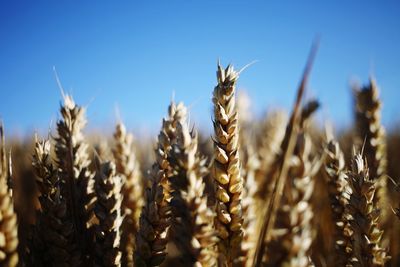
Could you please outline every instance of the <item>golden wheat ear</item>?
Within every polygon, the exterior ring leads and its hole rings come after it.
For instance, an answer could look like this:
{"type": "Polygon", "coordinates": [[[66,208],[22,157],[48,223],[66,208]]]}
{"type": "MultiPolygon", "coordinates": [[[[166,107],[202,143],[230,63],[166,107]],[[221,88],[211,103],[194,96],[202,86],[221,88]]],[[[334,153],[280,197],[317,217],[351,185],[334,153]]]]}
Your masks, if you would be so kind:
{"type": "Polygon", "coordinates": [[[168,117],[163,120],[161,130],[158,136],[158,140],[155,152],[156,159],[150,171],[150,182],[145,194],[145,203],[140,216],[138,233],[136,237],[136,241],[135,262],[137,266],[158,266],[162,264],[167,255],[166,248],[169,238],[169,231],[171,219],[171,208],[170,204],[171,198],[171,189],[169,179],[171,175],[171,169],[168,157],[169,153],[176,138],[176,126],[177,122],[182,115],[176,105],[172,102],[168,109],[168,117]]]}
{"type": "Polygon", "coordinates": [[[348,178],[346,173],[344,156],[337,142],[333,140],[330,140],[325,149],[326,155],[324,164],[324,168],[327,179],[328,187],[328,194],[330,202],[332,220],[334,223],[334,230],[333,234],[335,251],[334,261],[336,266],[346,266],[350,261],[352,248],[351,245],[351,232],[349,224],[349,212],[346,207],[348,204],[349,197],[351,193],[349,186],[348,178]]]}
{"type": "Polygon", "coordinates": [[[97,171],[96,171],[94,188],[97,198],[94,207],[94,212],[97,218],[98,222],[94,227],[95,238],[94,243],[94,255],[95,253],[94,262],[96,266],[121,266],[121,256],[120,245],[121,227],[123,219],[121,212],[121,207],[123,198],[121,195],[122,184],[121,177],[117,175],[115,164],[109,161],[102,163],[100,162],[99,158],[95,158],[97,171]]]}
{"type": "Polygon", "coordinates": [[[173,189],[171,205],[173,209],[174,219],[172,230],[175,234],[174,238],[181,253],[182,258],[181,263],[185,266],[217,266],[217,259],[216,246],[217,238],[213,223],[215,215],[213,211],[207,206],[207,197],[204,191],[205,186],[204,179],[208,172],[206,165],[206,160],[200,156],[198,149],[198,139],[196,133],[190,132],[186,114],[186,108],[182,105],[177,105],[183,115],[177,122],[176,132],[177,138],[170,153],[172,171],[171,183],[173,189]]]}
{"type": "Polygon", "coordinates": [[[135,237],[138,231],[140,214],[144,203],[142,180],[139,162],[137,161],[133,145],[133,135],[127,132],[125,125],[121,122],[118,122],[115,129],[114,136],[115,145],[114,146],[113,153],[117,172],[122,178],[122,192],[123,196],[122,207],[124,218],[122,226],[121,246],[122,256],[122,266],[133,266],[134,263],[133,258],[135,241],[135,237]]]}
{"type": "Polygon", "coordinates": [[[312,221],[314,213],[311,201],[311,197],[314,190],[314,186],[315,182],[313,178],[319,169],[320,163],[320,156],[315,154],[310,134],[305,127],[305,123],[315,110],[313,102],[308,102],[303,108],[301,114],[300,125],[301,131],[297,138],[294,152],[291,158],[288,173],[287,181],[280,207],[276,216],[276,222],[271,237],[271,241],[267,243],[265,266],[301,266],[305,267],[313,264],[311,258],[311,248],[314,237],[312,221]]]}
{"type": "Polygon", "coordinates": [[[58,135],[55,139],[55,152],[57,160],[57,165],[62,183],[61,191],[67,202],[68,213],[73,223],[73,232],[76,249],[74,258],[80,258],[84,265],[90,260],[92,252],[91,246],[93,241],[93,232],[92,228],[94,221],[93,205],[95,200],[93,185],[94,184],[93,175],[89,168],[91,162],[87,151],[88,145],[84,139],[83,130],[86,124],[85,108],[76,105],[72,97],[68,95],[64,95],[64,102],[60,107],[61,118],[57,123],[57,131],[58,135]]]}
{"type": "Polygon", "coordinates": [[[240,250],[243,237],[243,220],[242,207],[243,179],[241,175],[241,171],[238,142],[239,142],[238,125],[238,116],[235,101],[235,97],[236,83],[239,75],[230,64],[225,70],[218,64],[217,77],[218,83],[213,92],[214,116],[214,155],[213,176],[216,184],[217,212],[215,223],[218,234],[221,240],[218,244],[222,264],[232,265],[237,258],[240,250]]]}
{"type": "Polygon", "coordinates": [[[18,232],[17,217],[14,208],[13,200],[11,196],[10,191],[7,184],[7,180],[9,176],[9,166],[7,162],[7,157],[5,147],[5,141],[3,125],[0,123],[0,162],[0,204],[0,238],[2,242],[0,242],[0,265],[13,267],[18,265],[19,258],[17,250],[18,244],[18,232]]]}
{"type": "Polygon", "coordinates": [[[353,233],[352,240],[352,257],[351,262],[356,266],[385,266],[385,264],[390,258],[387,253],[386,249],[382,248],[381,241],[383,233],[378,224],[380,213],[374,200],[374,196],[376,192],[376,180],[370,178],[367,163],[363,158],[361,154],[357,154],[353,157],[352,164],[352,169],[348,174],[349,178],[349,182],[352,192],[348,204],[348,208],[351,215],[350,226],[353,233]]]}

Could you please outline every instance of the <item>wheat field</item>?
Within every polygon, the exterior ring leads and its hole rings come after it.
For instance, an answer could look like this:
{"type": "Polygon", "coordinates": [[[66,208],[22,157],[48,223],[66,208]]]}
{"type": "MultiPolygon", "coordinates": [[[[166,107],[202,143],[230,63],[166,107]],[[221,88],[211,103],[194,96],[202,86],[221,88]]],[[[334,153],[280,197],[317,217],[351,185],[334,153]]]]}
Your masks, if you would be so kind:
{"type": "Polygon", "coordinates": [[[326,266],[400,266],[400,193],[397,184],[400,174],[400,130],[394,128],[387,133],[381,123],[381,102],[377,83],[373,78],[363,87],[353,88],[354,104],[354,127],[336,135],[328,124],[320,126],[312,119],[321,104],[317,100],[304,98],[312,62],[312,55],[306,68],[291,111],[272,110],[259,120],[250,120],[243,114],[247,113],[244,97],[235,91],[241,71],[236,70],[230,65],[224,68],[218,63],[216,87],[210,93],[213,110],[212,119],[213,135],[209,138],[189,120],[189,109],[182,103],[170,102],[156,141],[135,139],[121,120],[117,121],[113,135],[94,138],[85,134],[86,109],[75,102],[71,95],[63,94],[60,115],[53,133],[45,137],[33,136],[28,140],[6,139],[1,126],[0,174],[0,266],[283,266],[287,267],[326,266]]]}

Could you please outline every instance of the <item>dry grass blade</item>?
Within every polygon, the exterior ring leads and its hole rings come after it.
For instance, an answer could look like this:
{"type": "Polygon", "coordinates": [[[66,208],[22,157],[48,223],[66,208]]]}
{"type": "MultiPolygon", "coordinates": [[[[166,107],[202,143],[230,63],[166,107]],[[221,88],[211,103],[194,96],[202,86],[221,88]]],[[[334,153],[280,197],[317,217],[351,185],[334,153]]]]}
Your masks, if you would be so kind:
{"type": "Polygon", "coordinates": [[[90,246],[93,236],[91,228],[94,216],[93,211],[93,205],[95,198],[93,188],[93,175],[89,169],[90,161],[87,151],[88,146],[84,139],[82,131],[86,124],[85,112],[85,108],[76,105],[72,97],[68,95],[64,95],[64,102],[60,110],[62,119],[57,122],[57,127],[58,137],[55,138],[56,143],[55,148],[57,159],[57,164],[60,171],[59,174],[62,181],[62,185],[61,189],[63,197],[67,200],[68,213],[71,217],[73,222],[74,241],[77,246],[76,257],[81,257],[83,263],[88,259],[91,252],[90,246]]]}
{"type": "Polygon", "coordinates": [[[353,250],[353,257],[351,261],[354,266],[384,266],[390,257],[388,257],[386,250],[381,247],[381,242],[383,231],[379,229],[378,225],[379,215],[379,211],[374,201],[374,195],[376,191],[376,181],[369,178],[369,172],[366,163],[360,154],[356,154],[353,159],[352,164],[352,171],[348,173],[352,193],[350,196],[348,207],[352,217],[350,221],[350,225],[353,232],[352,244],[353,250]]]}
{"type": "Polygon", "coordinates": [[[94,208],[94,212],[99,222],[94,226],[95,238],[94,265],[107,267],[116,266],[121,266],[121,261],[120,240],[122,219],[121,210],[122,199],[121,194],[122,184],[121,177],[116,174],[116,168],[114,163],[108,161],[102,164],[101,164],[97,158],[97,170],[95,178],[95,191],[97,197],[94,208]]]}
{"type": "Polygon", "coordinates": [[[135,261],[137,266],[159,266],[164,260],[166,256],[166,247],[168,240],[168,235],[171,217],[171,209],[170,205],[171,197],[171,191],[169,179],[171,172],[171,168],[168,159],[168,155],[176,136],[176,123],[182,115],[179,108],[173,103],[170,104],[168,118],[163,120],[162,128],[158,136],[158,142],[155,151],[156,160],[152,167],[150,175],[150,184],[146,191],[145,202],[140,218],[139,225],[139,231],[136,240],[136,257],[135,261]]]}
{"type": "MultiPolygon", "coordinates": [[[[190,132],[186,116],[182,116],[177,123],[177,140],[171,152],[171,165],[173,168],[173,174],[171,178],[172,186],[174,189],[172,203],[175,220],[173,227],[177,234],[175,237],[178,247],[182,254],[182,263],[186,266],[216,266],[217,262],[216,244],[217,239],[213,223],[215,215],[213,211],[207,206],[207,197],[204,191],[205,186],[204,182],[204,178],[208,171],[206,165],[206,160],[201,158],[198,149],[198,141],[197,134],[190,132]]],[[[186,114],[186,108],[182,107],[182,114],[186,114]]]]}
{"type": "Polygon", "coordinates": [[[332,217],[335,227],[333,235],[334,235],[335,251],[334,261],[337,266],[345,266],[348,262],[351,255],[351,232],[349,228],[346,207],[351,191],[348,184],[348,179],[345,170],[345,165],[344,156],[337,142],[333,140],[328,142],[326,149],[325,169],[328,179],[328,191],[332,213],[332,217]]]}
{"type": "Polygon", "coordinates": [[[138,231],[140,213],[144,203],[141,172],[139,164],[136,158],[133,146],[133,134],[127,133],[125,125],[121,122],[118,122],[114,135],[115,145],[113,152],[114,157],[118,174],[123,177],[123,183],[122,192],[123,196],[122,207],[124,215],[124,219],[122,227],[123,232],[121,241],[122,259],[122,264],[125,266],[133,266],[134,242],[134,238],[138,231]]]}
{"type": "Polygon", "coordinates": [[[50,155],[51,145],[49,140],[35,141],[35,148],[33,156],[33,165],[35,169],[37,178],[36,180],[40,193],[39,198],[40,206],[35,227],[35,232],[36,236],[33,237],[33,244],[31,244],[31,259],[33,265],[38,265],[37,261],[42,260],[44,265],[53,266],[78,266],[80,261],[73,252],[77,249],[73,241],[73,222],[67,212],[67,204],[65,199],[61,194],[61,183],[57,169],[53,166],[50,155]],[[44,250],[38,255],[37,250],[42,245],[44,250]]]}
{"type": "Polygon", "coordinates": [[[235,88],[239,73],[235,71],[230,64],[225,70],[218,64],[217,78],[218,83],[214,90],[213,96],[214,112],[214,130],[215,134],[214,147],[214,156],[213,175],[216,184],[217,212],[215,223],[218,234],[221,240],[218,244],[221,258],[221,264],[233,265],[241,248],[241,242],[243,238],[243,220],[242,207],[243,179],[241,175],[239,151],[238,116],[235,104],[235,88]]]}
{"type": "Polygon", "coordinates": [[[316,44],[312,47],[298,91],[293,111],[288,124],[282,146],[283,155],[279,160],[279,167],[277,177],[271,197],[271,201],[268,203],[267,207],[263,213],[263,217],[265,220],[262,225],[255,255],[254,266],[261,266],[262,259],[265,249],[265,240],[270,235],[270,231],[274,224],[275,217],[281,200],[288,169],[288,162],[294,150],[300,119],[301,103],[313,62],[317,51],[318,43],[314,43],[316,44]]]}
{"type": "Polygon", "coordinates": [[[7,181],[9,173],[9,167],[7,162],[7,158],[5,148],[5,139],[3,130],[3,126],[4,125],[0,124],[0,168],[0,265],[5,266],[12,267],[17,266],[19,259],[17,251],[18,241],[17,222],[17,218],[14,209],[14,205],[7,185],[7,181]]]}

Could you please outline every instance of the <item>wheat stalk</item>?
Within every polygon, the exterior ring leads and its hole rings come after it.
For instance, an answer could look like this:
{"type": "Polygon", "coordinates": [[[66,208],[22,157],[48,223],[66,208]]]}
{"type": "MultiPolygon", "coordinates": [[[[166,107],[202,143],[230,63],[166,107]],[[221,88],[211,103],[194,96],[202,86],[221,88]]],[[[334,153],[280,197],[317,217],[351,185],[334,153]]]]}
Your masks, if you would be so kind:
{"type": "Polygon", "coordinates": [[[171,178],[172,184],[172,189],[174,187],[173,198],[171,203],[174,209],[174,214],[175,220],[173,229],[177,232],[175,238],[182,253],[183,263],[188,266],[216,266],[217,261],[216,246],[217,239],[215,233],[213,222],[215,215],[213,211],[207,206],[207,197],[204,191],[205,185],[204,178],[208,172],[206,165],[206,159],[201,158],[198,149],[198,138],[196,133],[190,133],[188,125],[185,106],[181,106],[183,115],[177,123],[177,136],[176,143],[171,151],[171,165],[173,168],[173,174],[171,178]]]}
{"type": "Polygon", "coordinates": [[[349,195],[351,192],[348,183],[348,179],[345,170],[345,163],[344,156],[337,142],[333,140],[328,142],[326,149],[325,169],[328,179],[328,191],[332,213],[332,219],[335,225],[334,235],[335,251],[336,253],[334,259],[336,266],[345,266],[348,262],[351,255],[351,232],[349,228],[346,207],[348,203],[349,195]]]}
{"type": "Polygon", "coordinates": [[[242,206],[243,181],[240,171],[240,162],[238,142],[238,116],[235,106],[235,88],[239,73],[235,71],[230,64],[225,70],[218,63],[218,69],[217,73],[218,85],[215,87],[213,95],[214,111],[214,127],[215,137],[214,144],[215,148],[214,153],[215,156],[213,168],[213,176],[216,182],[217,214],[215,222],[216,228],[221,241],[218,243],[222,261],[229,265],[233,264],[240,249],[240,245],[243,237],[243,221],[242,206]]]}
{"type": "Polygon", "coordinates": [[[168,155],[175,140],[176,124],[180,117],[182,116],[174,103],[171,103],[168,110],[168,118],[163,120],[162,127],[158,137],[157,147],[155,151],[156,160],[152,167],[150,175],[150,185],[146,190],[145,199],[145,203],[140,217],[138,234],[136,238],[136,257],[135,261],[138,266],[159,266],[164,260],[166,256],[166,247],[168,240],[168,234],[170,226],[171,214],[171,209],[170,205],[171,197],[171,191],[169,178],[171,174],[171,168],[168,159],[168,155]]]}
{"type": "Polygon", "coordinates": [[[14,210],[14,204],[7,183],[10,168],[7,162],[7,158],[5,150],[5,140],[3,126],[1,123],[0,128],[0,162],[1,160],[0,167],[0,265],[12,267],[17,266],[19,259],[17,251],[18,241],[17,222],[17,218],[16,214],[14,210]]]}
{"type": "Polygon", "coordinates": [[[137,161],[133,147],[133,134],[127,133],[125,125],[121,122],[119,122],[116,127],[114,135],[115,145],[113,152],[114,157],[118,174],[123,177],[123,184],[122,191],[123,197],[122,206],[124,217],[122,228],[123,233],[121,242],[122,258],[122,266],[133,266],[134,242],[134,238],[138,230],[140,213],[144,202],[143,196],[142,179],[138,161],[137,161]]]}
{"type": "Polygon", "coordinates": [[[77,245],[73,241],[73,223],[67,211],[67,205],[66,200],[61,194],[61,181],[59,177],[57,169],[53,166],[50,154],[51,144],[49,140],[44,140],[40,141],[36,139],[32,165],[35,169],[37,178],[36,180],[40,193],[39,197],[40,207],[34,233],[36,234],[34,242],[31,246],[32,253],[39,248],[37,243],[42,244],[43,250],[40,255],[30,255],[38,258],[32,259],[35,266],[39,257],[43,259],[45,265],[56,266],[79,266],[80,260],[73,255],[77,245]]]}
{"type": "Polygon", "coordinates": [[[116,169],[115,164],[109,161],[101,164],[97,158],[97,171],[95,177],[95,183],[94,187],[97,198],[94,207],[94,212],[99,222],[94,227],[95,237],[94,266],[121,266],[120,236],[120,232],[123,219],[121,212],[122,198],[121,194],[122,184],[121,177],[116,174],[116,169]]]}
{"type": "Polygon", "coordinates": [[[93,205],[95,198],[93,188],[93,175],[89,169],[90,161],[87,151],[88,146],[84,139],[82,131],[86,124],[85,112],[85,108],[76,105],[72,97],[68,95],[64,95],[64,102],[60,110],[62,119],[57,122],[57,127],[58,137],[56,137],[55,151],[57,158],[57,164],[62,185],[61,189],[63,197],[67,200],[68,215],[71,216],[73,223],[73,229],[74,241],[77,247],[75,251],[77,258],[81,258],[82,264],[86,261],[91,253],[90,245],[93,239],[93,234],[91,228],[94,216],[93,211],[93,205]]]}
{"type": "Polygon", "coordinates": [[[379,211],[374,200],[374,196],[376,192],[376,180],[370,178],[368,168],[361,154],[357,154],[353,157],[352,164],[352,169],[348,174],[352,193],[349,200],[348,207],[352,217],[350,221],[350,225],[353,232],[352,241],[353,253],[352,264],[355,266],[384,266],[386,261],[390,258],[380,244],[382,239],[383,231],[379,229],[378,225],[379,215],[379,211]]]}

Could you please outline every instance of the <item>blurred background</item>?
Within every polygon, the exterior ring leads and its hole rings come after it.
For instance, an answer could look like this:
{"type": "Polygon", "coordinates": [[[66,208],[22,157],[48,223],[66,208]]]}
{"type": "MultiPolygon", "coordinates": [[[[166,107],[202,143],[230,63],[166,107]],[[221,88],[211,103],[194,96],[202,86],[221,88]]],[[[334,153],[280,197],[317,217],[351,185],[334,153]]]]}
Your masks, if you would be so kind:
{"type": "Polygon", "coordinates": [[[268,109],[279,107],[290,109],[312,41],[318,34],[321,38],[320,47],[310,80],[308,96],[320,99],[322,106],[321,117],[331,119],[338,128],[348,127],[352,121],[352,102],[350,84],[355,81],[366,83],[370,75],[375,76],[381,89],[384,125],[389,128],[399,122],[400,76],[400,3],[395,1],[337,1],[329,3],[320,1],[210,1],[173,1],[3,1],[0,5],[0,83],[1,97],[0,114],[9,135],[22,136],[37,131],[46,131],[50,125],[54,129],[61,97],[53,68],[57,71],[65,91],[71,93],[79,104],[88,106],[89,131],[111,131],[116,118],[116,107],[126,123],[136,134],[156,133],[171,97],[190,106],[192,120],[198,128],[211,129],[211,94],[216,81],[215,72],[218,58],[224,65],[231,63],[238,69],[255,60],[258,61],[244,71],[237,86],[248,93],[254,113],[258,116],[268,109]]]}

